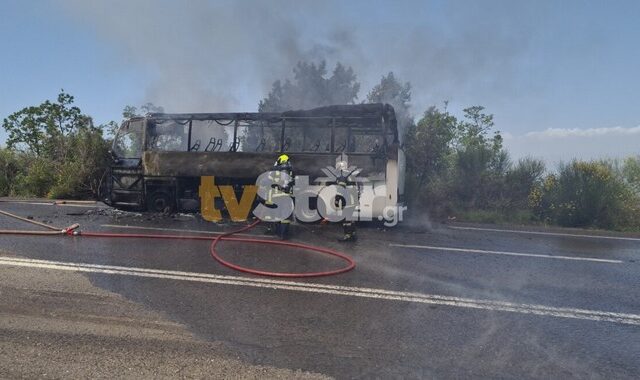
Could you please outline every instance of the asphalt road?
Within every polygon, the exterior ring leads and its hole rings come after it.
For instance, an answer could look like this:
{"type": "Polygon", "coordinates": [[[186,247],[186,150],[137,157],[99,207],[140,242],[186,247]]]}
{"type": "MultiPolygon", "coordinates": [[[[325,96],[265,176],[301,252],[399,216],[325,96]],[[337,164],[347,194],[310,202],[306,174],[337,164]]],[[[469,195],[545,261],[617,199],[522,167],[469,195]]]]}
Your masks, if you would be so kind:
{"type": "MultiPolygon", "coordinates": [[[[336,378],[454,378],[466,377],[525,378],[640,378],[640,237],[561,230],[530,229],[502,231],[486,226],[407,226],[387,231],[373,227],[359,229],[360,239],[356,244],[338,244],[339,227],[314,225],[295,227],[293,239],[345,251],[358,262],[354,271],[329,278],[278,280],[245,275],[220,266],[208,256],[208,242],[75,237],[61,236],[34,237],[0,235],[0,377],[59,377],[336,378]]],[[[0,209],[62,227],[78,221],[83,231],[189,234],[232,229],[232,225],[215,226],[190,216],[136,215],[97,208],[1,202],[0,209]]],[[[238,263],[268,270],[299,271],[335,268],[341,262],[317,254],[223,241],[220,245],[224,257],[238,263]]],[[[35,226],[0,216],[0,229],[40,229],[35,226]]],[[[252,233],[262,235],[260,225],[252,233]]]]}

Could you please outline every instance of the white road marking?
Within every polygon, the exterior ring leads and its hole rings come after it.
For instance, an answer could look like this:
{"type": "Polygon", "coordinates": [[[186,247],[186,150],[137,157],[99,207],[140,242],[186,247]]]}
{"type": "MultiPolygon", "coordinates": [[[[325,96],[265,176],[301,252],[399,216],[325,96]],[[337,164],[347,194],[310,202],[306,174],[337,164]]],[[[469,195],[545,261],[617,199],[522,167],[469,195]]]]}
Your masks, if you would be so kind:
{"type": "Polygon", "coordinates": [[[582,238],[605,239],[617,240],[632,241],[640,241],[640,238],[627,237],[613,236],[589,235],[583,234],[559,233],[553,232],[531,231],[519,230],[501,229],[487,228],[471,227],[453,226],[449,226],[449,228],[461,230],[467,230],[486,231],[493,232],[516,233],[524,234],[541,235],[554,236],[577,237],[582,238]]]}
{"type": "Polygon", "coordinates": [[[620,260],[594,258],[553,255],[541,254],[498,251],[483,250],[477,249],[456,248],[450,247],[432,246],[416,245],[398,244],[390,243],[389,246],[405,248],[411,248],[431,250],[449,251],[469,253],[475,253],[501,255],[516,256],[542,258],[568,260],[587,261],[594,262],[619,264],[624,262],[620,260]]]}
{"type": "Polygon", "coordinates": [[[52,202],[46,203],[48,202],[40,202],[18,201],[3,201],[2,202],[7,203],[11,203],[26,204],[33,205],[56,206],[71,207],[94,208],[107,208],[98,205],[78,204],[74,204],[64,203],[55,204],[52,202]]]}
{"type": "MultiPolygon", "coordinates": [[[[166,228],[156,227],[134,226],[122,225],[102,224],[101,227],[115,228],[128,229],[151,230],[160,231],[185,232],[194,233],[199,233],[215,235],[220,235],[224,233],[222,232],[211,231],[203,230],[180,229],[166,228]]],[[[233,236],[248,236],[255,237],[258,235],[254,234],[237,233],[233,236]]],[[[260,238],[271,239],[276,238],[271,235],[266,235],[264,236],[260,236],[260,238]]]]}
{"type": "Polygon", "coordinates": [[[7,257],[0,257],[0,265],[15,267],[23,267],[76,272],[109,274],[173,280],[272,289],[356,297],[458,307],[484,310],[512,312],[524,314],[594,321],[607,322],[640,326],[640,314],[621,313],[571,308],[566,308],[488,300],[483,300],[409,292],[403,292],[371,288],[355,287],[266,279],[155,269],[63,262],[7,257]]]}

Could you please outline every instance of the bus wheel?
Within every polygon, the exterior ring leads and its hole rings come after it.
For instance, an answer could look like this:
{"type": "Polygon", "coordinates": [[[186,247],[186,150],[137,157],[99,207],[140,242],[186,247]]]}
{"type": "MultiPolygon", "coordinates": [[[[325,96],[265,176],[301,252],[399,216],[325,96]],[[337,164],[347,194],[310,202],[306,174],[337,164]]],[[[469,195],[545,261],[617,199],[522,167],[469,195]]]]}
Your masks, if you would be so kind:
{"type": "Polygon", "coordinates": [[[157,212],[170,213],[174,211],[175,206],[173,201],[173,197],[168,193],[164,191],[155,191],[147,196],[147,210],[153,212],[157,212]]]}

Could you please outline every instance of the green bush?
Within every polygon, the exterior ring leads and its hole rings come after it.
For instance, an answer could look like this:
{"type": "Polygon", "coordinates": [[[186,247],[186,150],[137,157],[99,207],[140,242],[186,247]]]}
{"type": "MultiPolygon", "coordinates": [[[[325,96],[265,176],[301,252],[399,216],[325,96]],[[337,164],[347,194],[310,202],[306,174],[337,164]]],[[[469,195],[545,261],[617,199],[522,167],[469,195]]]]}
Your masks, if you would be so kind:
{"type": "Polygon", "coordinates": [[[57,171],[57,177],[55,185],[51,189],[50,196],[56,198],[62,198],[71,197],[76,198],[97,197],[101,179],[108,165],[108,151],[109,147],[108,142],[103,139],[101,130],[93,128],[89,129],[82,129],[76,134],[69,137],[70,154],[68,155],[67,160],[60,165],[57,171]]]}
{"type": "Polygon", "coordinates": [[[81,129],[67,138],[68,153],[64,161],[56,165],[54,181],[48,193],[50,198],[80,198],[97,197],[101,179],[108,165],[108,142],[103,139],[101,131],[94,128],[81,129]]]}
{"type": "Polygon", "coordinates": [[[451,185],[446,176],[434,176],[419,188],[416,184],[416,179],[411,177],[407,178],[406,188],[411,190],[411,195],[409,207],[413,210],[420,212],[428,211],[431,216],[444,217],[451,215],[454,208],[454,203],[452,198],[449,193],[451,185]]]}
{"type": "Polygon", "coordinates": [[[59,152],[57,160],[46,155],[36,156],[32,154],[18,152],[8,149],[0,149],[0,197],[9,195],[60,198],[95,198],[98,194],[101,179],[108,165],[108,155],[109,143],[102,138],[101,130],[93,128],[87,128],[65,137],[63,143],[66,148],[64,152],[59,152]]]}
{"type": "Polygon", "coordinates": [[[456,200],[456,206],[462,210],[503,208],[507,205],[503,196],[505,175],[510,165],[508,155],[505,151],[484,144],[467,147],[456,152],[455,166],[452,171],[453,175],[452,186],[450,193],[456,200]]]}
{"type": "MultiPolygon", "coordinates": [[[[47,100],[37,106],[29,106],[10,115],[3,120],[2,126],[7,132],[7,146],[9,150],[1,150],[0,159],[0,195],[11,194],[29,196],[69,197],[94,197],[98,194],[100,181],[108,165],[108,142],[103,138],[102,129],[94,127],[91,117],[84,115],[78,107],[74,106],[74,97],[62,90],[55,101],[47,100]]],[[[114,127],[113,122],[104,127],[114,127]]]]}
{"type": "Polygon", "coordinates": [[[16,177],[25,171],[24,164],[17,153],[8,149],[0,148],[0,196],[7,196],[12,194],[15,183],[16,177]]]}
{"type": "Polygon", "coordinates": [[[13,195],[43,197],[48,195],[49,190],[54,183],[54,169],[55,167],[54,162],[45,158],[34,158],[26,156],[22,158],[26,164],[26,171],[16,176],[15,181],[15,185],[12,191],[13,195]]]}
{"type": "Polygon", "coordinates": [[[521,209],[519,210],[529,209],[529,196],[534,188],[540,187],[545,173],[545,165],[543,161],[532,158],[524,158],[519,160],[517,164],[509,169],[506,174],[504,179],[505,185],[502,196],[508,200],[508,207],[511,209],[521,209]]]}
{"type": "Polygon", "coordinates": [[[87,194],[85,194],[81,191],[83,178],[84,176],[78,169],[78,165],[72,161],[62,163],[57,169],[54,182],[46,195],[50,198],[58,199],[65,198],[69,199],[78,198],[85,198],[87,194]]]}
{"type": "Polygon", "coordinates": [[[510,167],[508,153],[502,149],[502,137],[496,132],[491,133],[493,126],[493,115],[483,113],[484,108],[477,106],[464,109],[464,120],[459,120],[445,110],[441,111],[434,107],[429,108],[417,124],[408,129],[404,140],[407,160],[407,198],[412,208],[429,212],[436,216],[449,216],[453,210],[463,210],[497,208],[501,209],[507,206],[503,197],[505,173],[510,167]]]}
{"type": "Polygon", "coordinates": [[[635,228],[638,224],[638,211],[639,201],[638,196],[624,180],[623,176],[616,170],[611,163],[603,162],[592,162],[574,161],[569,164],[561,165],[557,175],[550,175],[546,178],[542,187],[531,194],[532,205],[536,213],[545,220],[564,226],[573,227],[593,227],[615,229],[635,228]]]}
{"type": "Polygon", "coordinates": [[[635,157],[629,157],[624,160],[622,171],[625,180],[634,191],[638,194],[640,194],[640,155],[635,157]]]}

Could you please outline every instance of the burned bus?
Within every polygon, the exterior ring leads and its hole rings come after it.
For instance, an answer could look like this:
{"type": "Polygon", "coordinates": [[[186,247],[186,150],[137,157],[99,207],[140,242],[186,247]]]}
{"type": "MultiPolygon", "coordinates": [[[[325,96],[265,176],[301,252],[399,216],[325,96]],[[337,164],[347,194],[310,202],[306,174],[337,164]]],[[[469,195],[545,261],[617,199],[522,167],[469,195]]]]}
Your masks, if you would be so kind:
{"type": "Polygon", "coordinates": [[[183,114],[153,113],[124,120],[116,135],[111,153],[113,159],[105,185],[105,202],[115,207],[161,212],[172,211],[196,211],[200,209],[199,185],[203,176],[214,176],[216,184],[234,185],[240,189],[242,185],[254,184],[259,175],[270,170],[279,154],[286,153],[291,158],[296,175],[306,175],[313,181],[325,177],[324,168],[336,166],[336,159],[348,159],[348,167],[357,167],[359,177],[368,181],[373,191],[359,199],[372,210],[373,217],[378,217],[385,207],[395,206],[402,200],[404,176],[404,158],[399,144],[397,123],[393,107],[387,104],[363,104],[326,106],[314,109],[276,113],[205,113],[183,114]]]}

